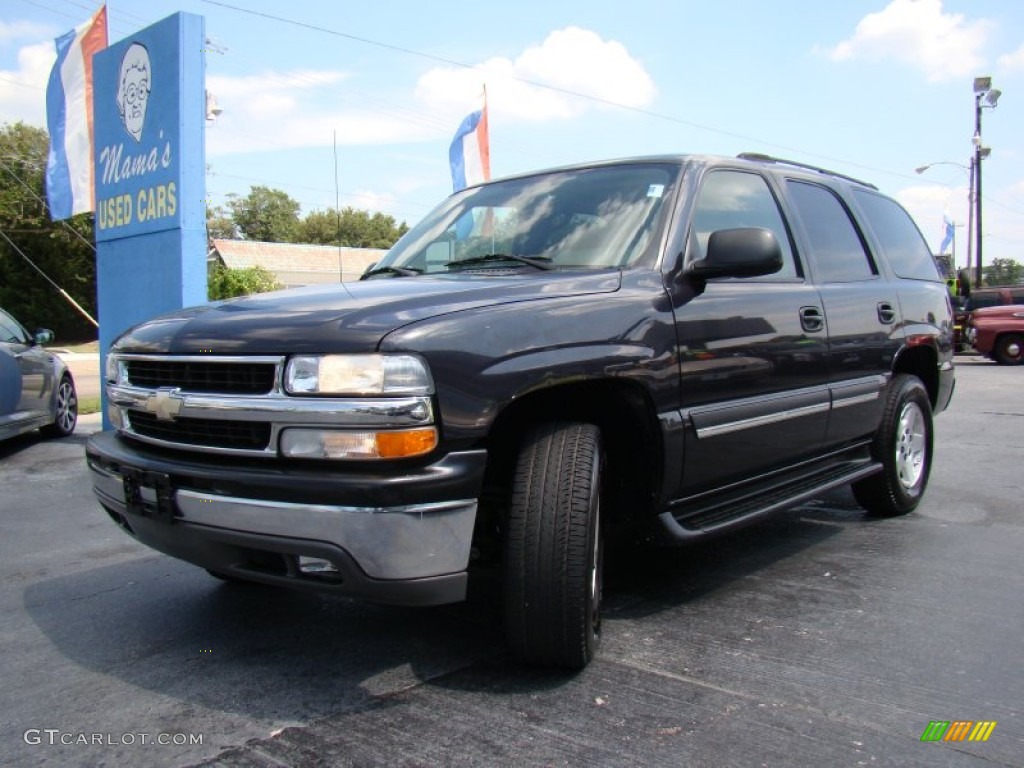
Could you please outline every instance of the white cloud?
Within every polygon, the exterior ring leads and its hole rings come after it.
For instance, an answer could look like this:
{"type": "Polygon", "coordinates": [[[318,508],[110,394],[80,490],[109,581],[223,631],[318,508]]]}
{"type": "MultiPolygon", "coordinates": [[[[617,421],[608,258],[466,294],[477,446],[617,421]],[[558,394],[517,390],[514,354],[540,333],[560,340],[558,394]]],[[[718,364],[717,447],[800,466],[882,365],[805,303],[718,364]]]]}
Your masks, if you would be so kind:
{"type": "Polygon", "coordinates": [[[0,121],[13,123],[19,121],[38,126],[45,126],[45,91],[50,72],[56,57],[55,49],[52,41],[23,47],[17,53],[17,69],[0,71],[0,121]]]}
{"type": "Polygon", "coordinates": [[[283,112],[296,108],[302,102],[304,94],[325,86],[332,85],[346,79],[348,75],[342,72],[313,70],[298,70],[294,71],[237,77],[211,75],[207,77],[207,90],[214,95],[222,109],[230,108],[239,115],[251,120],[261,120],[281,117],[283,112]]]}
{"type": "Polygon", "coordinates": [[[508,119],[538,121],[574,118],[601,101],[641,108],[651,104],[656,93],[653,81],[641,63],[620,42],[603,39],[595,32],[574,26],[551,32],[541,44],[529,47],[514,59],[496,57],[483,62],[472,68],[437,67],[422,76],[416,86],[415,98],[430,109],[443,112],[448,119],[466,111],[483,84],[487,84],[489,109],[508,119]],[[594,99],[578,98],[574,93],[584,94],[594,99]]]}
{"type": "Polygon", "coordinates": [[[374,144],[407,139],[420,129],[379,110],[371,112],[361,109],[342,111],[326,109],[325,105],[340,102],[343,97],[334,86],[350,77],[349,73],[318,70],[298,70],[286,72],[270,72],[252,76],[236,77],[212,75],[207,78],[207,87],[223,111],[207,132],[207,151],[211,155],[301,147],[330,145],[336,133],[339,145],[374,144]]]}
{"type": "Polygon", "coordinates": [[[207,85],[223,112],[206,134],[209,155],[331,144],[336,133],[338,145],[374,145],[431,140],[448,136],[487,82],[489,109],[505,118],[534,121],[571,118],[595,106],[595,101],[537,85],[543,83],[565,91],[586,94],[600,100],[640,107],[652,102],[655,92],[651,78],[620,42],[604,40],[592,31],[571,27],[553,32],[539,45],[531,46],[514,59],[493,58],[473,68],[438,67],[424,74],[415,85],[414,99],[347,90],[336,86],[350,77],[347,73],[327,71],[272,72],[250,77],[207,76],[207,85]]]}
{"type": "Polygon", "coordinates": [[[1024,70],[1024,43],[1017,50],[1011,53],[1000,56],[998,62],[1000,69],[1004,71],[1020,71],[1024,70]]]}
{"type": "Polygon", "coordinates": [[[0,19],[0,43],[20,39],[28,39],[51,38],[57,34],[52,26],[26,21],[6,22],[0,19]]]}
{"type": "Polygon", "coordinates": [[[983,50],[993,23],[984,19],[968,21],[963,14],[943,13],[942,0],[893,0],[882,11],[870,14],[861,19],[851,37],[825,52],[832,60],[841,61],[862,58],[873,61],[896,59],[921,70],[930,82],[973,76],[984,64],[983,50]]]}

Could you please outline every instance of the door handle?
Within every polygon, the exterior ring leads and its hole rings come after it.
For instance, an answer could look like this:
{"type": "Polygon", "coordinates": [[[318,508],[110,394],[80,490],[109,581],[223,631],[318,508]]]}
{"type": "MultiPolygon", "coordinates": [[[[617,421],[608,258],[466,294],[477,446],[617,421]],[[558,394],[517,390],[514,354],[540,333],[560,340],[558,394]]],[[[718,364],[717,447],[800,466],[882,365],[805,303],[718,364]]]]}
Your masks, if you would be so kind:
{"type": "Polygon", "coordinates": [[[824,327],[824,317],[820,308],[815,306],[800,307],[799,313],[801,325],[804,330],[808,332],[816,332],[821,331],[824,327]]]}
{"type": "Polygon", "coordinates": [[[892,324],[896,318],[896,312],[892,304],[888,302],[879,302],[877,306],[877,312],[879,321],[884,324],[892,324]]]}

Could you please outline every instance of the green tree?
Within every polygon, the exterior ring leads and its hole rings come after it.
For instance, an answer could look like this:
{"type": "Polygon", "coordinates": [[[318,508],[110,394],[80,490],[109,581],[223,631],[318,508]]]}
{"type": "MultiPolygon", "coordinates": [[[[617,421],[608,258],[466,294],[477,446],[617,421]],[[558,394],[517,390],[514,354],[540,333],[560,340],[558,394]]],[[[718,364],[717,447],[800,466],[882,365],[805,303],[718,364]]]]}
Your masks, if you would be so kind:
{"type": "Polygon", "coordinates": [[[350,207],[346,207],[339,212],[335,209],[330,209],[311,212],[302,220],[298,231],[299,241],[318,244],[368,248],[389,248],[409,229],[405,222],[397,224],[392,216],[378,212],[373,214],[350,207]]]}
{"type": "Polygon", "coordinates": [[[236,239],[238,236],[238,230],[229,212],[225,210],[222,206],[210,207],[208,205],[206,212],[206,220],[208,240],[219,239],[236,239]]]}
{"type": "Polygon", "coordinates": [[[1024,266],[1013,259],[999,258],[993,260],[989,266],[982,268],[985,285],[995,286],[1006,285],[1016,285],[1021,283],[1024,276],[1024,266]]]}
{"type": "Polygon", "coordinates": [[[96,273],[92,214],[81,214],[62,222],[50,220],[46,205],[44,179],[50,138],[44,129],[20,123],[0,125],[0,229],[17,248],[0,236],[0,305],[10,312],[32,331],[37,327],[50,327],[61,341],[91,340],[96,338],[96,328],[79,314],[38,271],[25,260],[26,256],[92,315],[96,317],[96,273]]]}
{"type": "Polygon", "coordinates": [[[208,280],[208,298],[212,301],[277,290],[282,287],[275,279],[273,273],[259,266],[237,269],[231,269],[218,264],[211,270],[208,280]]]}
{"type": "Polygon", "coordinates": [[[239,232],[245,239],[267,242],[296,242],[299,225],[300,204],[282,191],[264,186],[252,186],[249,194],[244,197],[230,194],[227,205],[230,210],[232,219],[239,232]]]}

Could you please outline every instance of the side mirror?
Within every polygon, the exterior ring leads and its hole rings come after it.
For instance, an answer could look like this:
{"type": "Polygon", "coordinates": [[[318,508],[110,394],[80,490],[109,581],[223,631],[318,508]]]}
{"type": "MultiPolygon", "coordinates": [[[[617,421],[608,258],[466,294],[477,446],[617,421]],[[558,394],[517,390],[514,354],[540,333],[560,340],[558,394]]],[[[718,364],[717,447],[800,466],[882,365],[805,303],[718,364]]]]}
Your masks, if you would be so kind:
{"type": "Polygon", "coordinates": [[[751,277],[772,274],[781,270],[783,265],[781,248],[775,235],[769,230],[761,228],[739,228],[714,231],[709,237],[705,258],[691,262],[686,269],[686,274],[701,281],[721,277],[751,277]]]}
{"type": "Polygon", "coordinates": [[[54,338],[54,334],[52,330],[43,328],[39,328],[35,332],[33,336],[34,343],[37,345],[43,345],[51,343],[54,338]]]}

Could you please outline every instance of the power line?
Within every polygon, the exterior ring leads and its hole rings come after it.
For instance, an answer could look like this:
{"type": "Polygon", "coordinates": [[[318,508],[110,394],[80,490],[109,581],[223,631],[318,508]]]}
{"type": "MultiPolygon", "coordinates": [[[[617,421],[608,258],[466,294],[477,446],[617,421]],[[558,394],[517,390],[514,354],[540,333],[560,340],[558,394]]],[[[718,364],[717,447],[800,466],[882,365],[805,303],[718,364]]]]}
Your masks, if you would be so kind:
{"type": "Polygon", "coordinates": [[[26,88],[41,91],[46,89],[40,86],[34,85],[9,78],[4,77],[0,77],[0,81],[6,82],[26,88]]]}
{"type": "Polygon", "coordinates": [[[0,230],[0,235],[10,246],[16,252],[36,271],[49,283],[84,317],[95,327],[99,327],[98,322],[73,298],[28,257],[8,236],[3,230],[0,230]]]}
{"type": "MultiPolygon", "coordinates": [[[[758,138],[682,119],[675,116],[623,103],[536,80],[509,75],[504,75],[509,79],[531,86],[617,108],[661,120],[777,149],[869,171],[910,179],[915,177],[904,174],[848,161],[840,158],[810,152],[786,145],[771,142],[758,138]]],[[[463,69],[476,69],[475,65],[397,45],[331,29],[314,24],[240,7],[216,0],[202,0],[203,3],[270,20],[385,49],[463,69]]]]}

